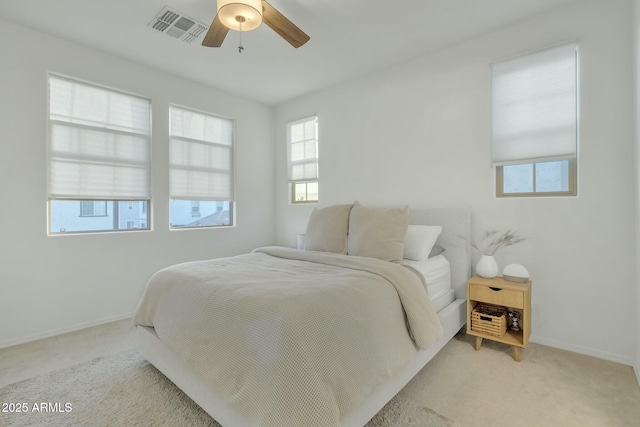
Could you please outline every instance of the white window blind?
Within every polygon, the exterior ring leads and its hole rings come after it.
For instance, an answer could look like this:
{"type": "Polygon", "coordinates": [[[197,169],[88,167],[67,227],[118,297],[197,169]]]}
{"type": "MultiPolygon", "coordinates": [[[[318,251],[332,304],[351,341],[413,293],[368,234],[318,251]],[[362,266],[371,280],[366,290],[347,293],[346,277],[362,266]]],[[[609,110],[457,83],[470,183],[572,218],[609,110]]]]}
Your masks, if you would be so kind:
{"type": "Polygon", "coordinates": [[[290,182],[306,182],[318,180],[318,125],[317,116],[311,117],[292,122],[287,124],[288,154],[288,177],[290,182]]]}
{"type": "Polygon", "coordinates": [[[171,199],[187,200],[234,201],[233,164],[233,153],[234,125],[232,120],[222,118],[174,106],[170,106],[170,195],[171,199]]]}
{"type": "Polygon", "coordinates": [[[575,158],[577,151],[577,47],[575,43],[571,43],[492,64],[492,161],[494,165],[503,165],[567,159],[575,158]]]}
{"type": "Polygon", "coordinates": [[[116,91],[56,76],[49,75],[49,106],[48,195],[50,199],[96,199],[101,200],[150,199],[150,169],[151,147],[150,129],[151,121],[151,104],[150,100],[116,91]]]}

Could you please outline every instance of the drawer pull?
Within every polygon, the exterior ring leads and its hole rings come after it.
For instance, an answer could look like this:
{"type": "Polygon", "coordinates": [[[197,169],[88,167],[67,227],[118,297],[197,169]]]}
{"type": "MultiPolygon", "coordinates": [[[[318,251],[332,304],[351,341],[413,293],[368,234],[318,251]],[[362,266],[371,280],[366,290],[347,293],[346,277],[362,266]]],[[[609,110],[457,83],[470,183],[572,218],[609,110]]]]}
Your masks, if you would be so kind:
{"type": "Polygon", "coordinates": [[[493,291],[499,291],[503,290],[501,288],[493,287],[489,287],[489,289],[491,289],[493,291]]]}

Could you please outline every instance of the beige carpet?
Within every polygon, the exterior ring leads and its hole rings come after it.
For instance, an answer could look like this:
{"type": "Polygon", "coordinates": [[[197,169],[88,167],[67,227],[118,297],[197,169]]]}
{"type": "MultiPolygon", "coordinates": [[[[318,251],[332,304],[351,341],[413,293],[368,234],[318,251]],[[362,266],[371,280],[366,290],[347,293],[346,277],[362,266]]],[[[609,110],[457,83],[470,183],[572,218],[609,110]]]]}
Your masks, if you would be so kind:
{"type": "MultiPolygon", "coordinates": [[[[448,344],[366,427],[457,426],[462,427],[595,426],[640,426],[640,390],[631,367],[540,345],[532,344],[522,352],[522,362],[517,363],[512,360],[510,347],[486,341],[478,353],[473,349],[472,338],[461,333],[448,344]]],[[[66,402],[72,403],[72,411],[67,413],[45,413],[9,414],[0,412],[0,426],[65,426],[69,425],[90,426],[217,426],[210,418],[158,372],[132,351],[121,352],[114,356],[106,356],[57,371],[34,373],[27,379],[0,389],[0,403],[19,402],[49,402],[63,407],[66,402]]],[[[23,350],[3,351],[12,358],[0,356],[0,362],[21,358],[25,359],[43,344],[28,344],[23,350]]],[[[66,349],[49,350],[48,360],[54,360],[74,347],[65,340],[66,349]]],[[[125,340],[129,333],[116,330],[113,337],[125,340]]],[[[84,339],[84,347],[93,345],[89,339],[84,339]]]]}
{"type": "Polygon", "coordinates": [[[480,352],[473,349],[474,338],[460,332],[398,395],[409,396],[418,403],[428,403],[430,408],[453,420],[452,424],[457,426],[526,427],[601,427],[605,426],[628,427],[640,427],[640,391],[632,367],[533,343],[522,352],[522,363],[513,360],[510,346],[484,340],[480,352]]]}
{"type": "MultiPolygon", "coordinates": [[[[204,426],[220,427],[215,421],[134,350],[111,356],[103,357],[68,368],[32,378],[0,389],[0,402],[27,402],[27,413],[0,413],[0,425],[5,426],[204,426]],[[42,413],[41,402],[51,403],[42,413]]],[[[449,420],[426,407],[404,397],[397,396],[368,423],[366,427],[420,427],[424,426],[447,427],[452,425],[449,420]]]]}

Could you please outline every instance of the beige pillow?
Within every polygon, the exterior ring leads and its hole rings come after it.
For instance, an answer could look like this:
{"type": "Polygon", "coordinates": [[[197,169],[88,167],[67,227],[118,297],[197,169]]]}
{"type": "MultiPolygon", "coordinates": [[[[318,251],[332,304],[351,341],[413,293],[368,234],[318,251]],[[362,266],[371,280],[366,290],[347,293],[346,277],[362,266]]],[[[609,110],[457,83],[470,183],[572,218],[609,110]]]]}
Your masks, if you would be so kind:
{"type": "Polygon", "coordinates": [[[355,204],[351,212],[349,219],[348,254],[358,256],[370,257],[388,261],[401,263],[403,256],[403,244],[408,226],[408,206],[395,208],[372,208],[355,204]]]}
{"type": "Polygon", "coordinates": [[[351,203],[347,205],[336,205],[323,208],[314,208],[311,214],[306,231],[304,250],[319,251],[343,254],[347,254],[347,240],[350,212],[353,206],[351,203]]]}

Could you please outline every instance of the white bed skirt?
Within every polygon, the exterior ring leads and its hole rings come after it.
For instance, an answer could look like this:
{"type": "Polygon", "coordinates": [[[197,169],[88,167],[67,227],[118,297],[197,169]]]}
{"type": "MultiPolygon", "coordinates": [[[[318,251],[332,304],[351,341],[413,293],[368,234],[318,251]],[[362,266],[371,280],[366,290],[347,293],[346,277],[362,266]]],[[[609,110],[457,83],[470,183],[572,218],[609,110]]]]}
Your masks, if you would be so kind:
{"type": "MultiPolygon", "coordinates": [[[[251,427],[249,423],[222,400],[220,396],[204,382],[196,371],[179,358],[176,354],[160,341],[152,327],[137,326],[137,332],[139,352],[219,423],[225,427],[251,427]]],[[[466,321],[466,301],[462,299],[457,299],[437,313],[444,330],[442,338],[427,348],[420,351],[415,359],[400,372],[378,388],[365,399],[362,404],[346,415],[341,420],[342,427],[362,427],[390,400],[430,361],[463,326],[466,321]]]]}

